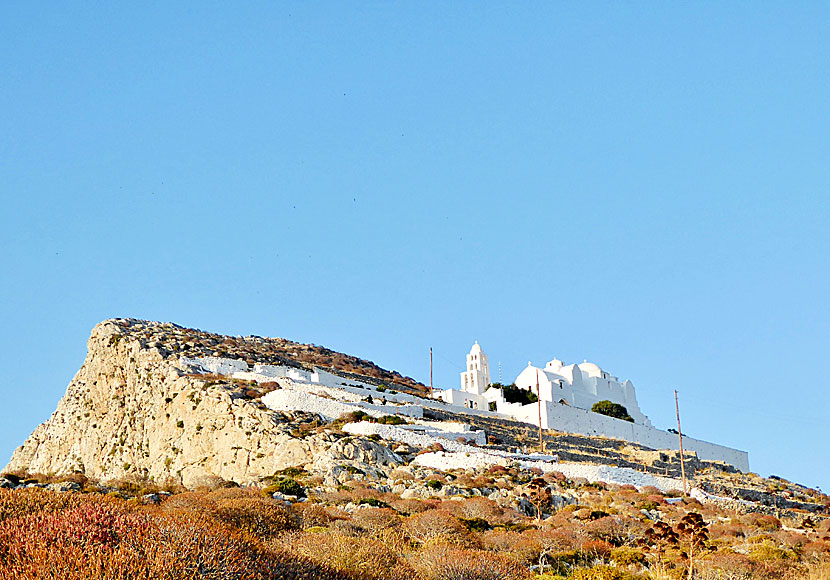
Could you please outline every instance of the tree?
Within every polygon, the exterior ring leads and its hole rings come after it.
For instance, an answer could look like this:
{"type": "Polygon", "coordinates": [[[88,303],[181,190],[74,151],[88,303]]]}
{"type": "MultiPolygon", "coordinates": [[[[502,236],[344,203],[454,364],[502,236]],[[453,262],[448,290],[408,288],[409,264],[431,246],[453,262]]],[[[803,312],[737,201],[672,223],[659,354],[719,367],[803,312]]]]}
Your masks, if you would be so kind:
{"type": "Polygon", "coordinates": [[[535,478],[526,485],[527,492],[522,495],[528,499],[534,507],[536,514],[537,522],[542,520],[543,509],[550,509],[552,505],[552,494],[547,482],[541,478],[535,478]]]}
{"type": "Polygon", "coordinates": [[[608,400],[601,400],[592,406],[591,411],[608,416],[630,422],[634,422],[634,419],[629,414],[625,406],[617,403],[614,403],[608,400]]]}
{"type": "Polygon", "coordinates": [[[681,520],[676,527],[676,530],[680,536],[684,538],[688,546],[688,553],[687,555],[689,562],[688,580],[692,580],[694,569],[694,555],[696,550],[704,549],[708,540],[708,528],[702,516],[696,512],[688,512],[681,520]]]}
{"type": "Polygon", "coordinates": [[[491,387],[502,390],[505,401],[511,403],[519,403],[523,405],[532,403],[536,403],[538,399],[537,395],[530,390],[517,387],[515,384],[504,385],[500,383],[492,383],[491,387]]]}

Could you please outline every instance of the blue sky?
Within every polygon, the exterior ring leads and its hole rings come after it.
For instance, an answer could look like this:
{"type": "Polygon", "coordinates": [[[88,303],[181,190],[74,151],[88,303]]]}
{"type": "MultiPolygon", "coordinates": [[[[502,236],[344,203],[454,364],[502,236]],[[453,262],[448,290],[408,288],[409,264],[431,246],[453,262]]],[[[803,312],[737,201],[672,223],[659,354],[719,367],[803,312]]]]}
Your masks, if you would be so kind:
{"type": "Polygon", "coordinates": [[[830,241],[829,7],[822,3],[325,3],[161,3],[135,8],[109,3],[6,4],[0,10],[0,266],[1,377],[0,464],[53,409],[84,357],[89,330],[102,319],[121,316],[170,321],[221,333],[281,336],[355,354],[427,382],[430,346],[434,348],[436,383],[454,387],[472,341],[478,340],[508,382],[531,360],[591,361],[635,383],[642,409],[658,427],[672,427],[676,387],[687,434],[749,451],[752,470],[830,489],[827,445],[830,241]]]}

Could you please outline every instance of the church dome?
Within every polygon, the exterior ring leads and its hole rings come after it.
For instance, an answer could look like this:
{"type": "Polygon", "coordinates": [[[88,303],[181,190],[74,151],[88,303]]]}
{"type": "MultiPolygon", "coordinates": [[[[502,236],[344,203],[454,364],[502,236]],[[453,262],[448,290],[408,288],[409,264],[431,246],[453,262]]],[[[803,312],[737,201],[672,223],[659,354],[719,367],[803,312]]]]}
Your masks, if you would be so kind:
{"type": "Polygon", "coordinates": [[[590,376],[602,376],[602,370],[596,364],[585,361],[585,362],[579,364],[578,366],[580,370],[584,372],[590,376]]]}
{"type": "Polygon", "coordinates": [[[482,352],[482,349],[476,340],[475,343],[471,349],[470,353],[475,353],[482,352]]]}

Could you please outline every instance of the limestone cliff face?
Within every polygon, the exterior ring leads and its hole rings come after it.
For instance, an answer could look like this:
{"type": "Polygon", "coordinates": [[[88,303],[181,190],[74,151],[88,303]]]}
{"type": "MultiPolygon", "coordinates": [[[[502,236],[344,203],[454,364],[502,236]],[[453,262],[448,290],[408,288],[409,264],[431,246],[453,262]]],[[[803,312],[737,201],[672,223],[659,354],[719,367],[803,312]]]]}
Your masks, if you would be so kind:
{"type": "Polygon", "coordinates": [[[219,478],[244,483],[258,480],[288,466],[299,466],[329,468],[339,459],[361,460],[361,454],[373,457],[378,465],[393,464],[399,461],[384,447],[365,441],[359,452],[325,434],[299,438],[290,436],[292,425],[278,413],[268,409],[255,399],[246,398],[243,391],[231,382],[190,375],[178,367],[178,358],[173,345],[198,342],[199,333],[173,325],[115,318],[101,323],[92,330],[86,359],[68,387],[55,412],[15,452],[6,470],[24,469],[31,473],[62,474],[81,472],[94,479],[104,480],[136,475],[160,481],[172,479],[191,487],[219,478]]]}

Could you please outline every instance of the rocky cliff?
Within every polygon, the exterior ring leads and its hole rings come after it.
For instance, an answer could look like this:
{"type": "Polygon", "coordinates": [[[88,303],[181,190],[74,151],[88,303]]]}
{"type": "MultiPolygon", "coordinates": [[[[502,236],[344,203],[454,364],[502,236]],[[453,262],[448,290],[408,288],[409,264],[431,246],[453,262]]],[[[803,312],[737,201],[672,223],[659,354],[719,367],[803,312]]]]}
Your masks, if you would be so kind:
{"type": "Polygon", "coordinates": [[[86,359],[68,387],[55,412],[14,453],[6,470],[59,475],[80,472],[91,478],[103,480],[134,476],[162,481],[169,479],[192,487],[222,479],[243,483],[256,481],[287,467],[300,466],[336,476],[338,461],[344,466],[358,462],[363,470],[397,464],[400,460],[383,445],[366,440],[343,440],[328,433],[298,432],[296,419],[267,409],[244,384],[222,377],[189,374],[178,365],[179,356],[228,356],[252,362],[300,365],[313,355],[343,363],[332,370],[350,372],[364,368],[375,378],[402,390],[419,391],[424,386],[412,380],[383,370],[369,362],[315,347],[278,339],[224,337],[166,323],[157,323],[128,319],[113,319],[102,322],[92,330],[86,359]]]}

